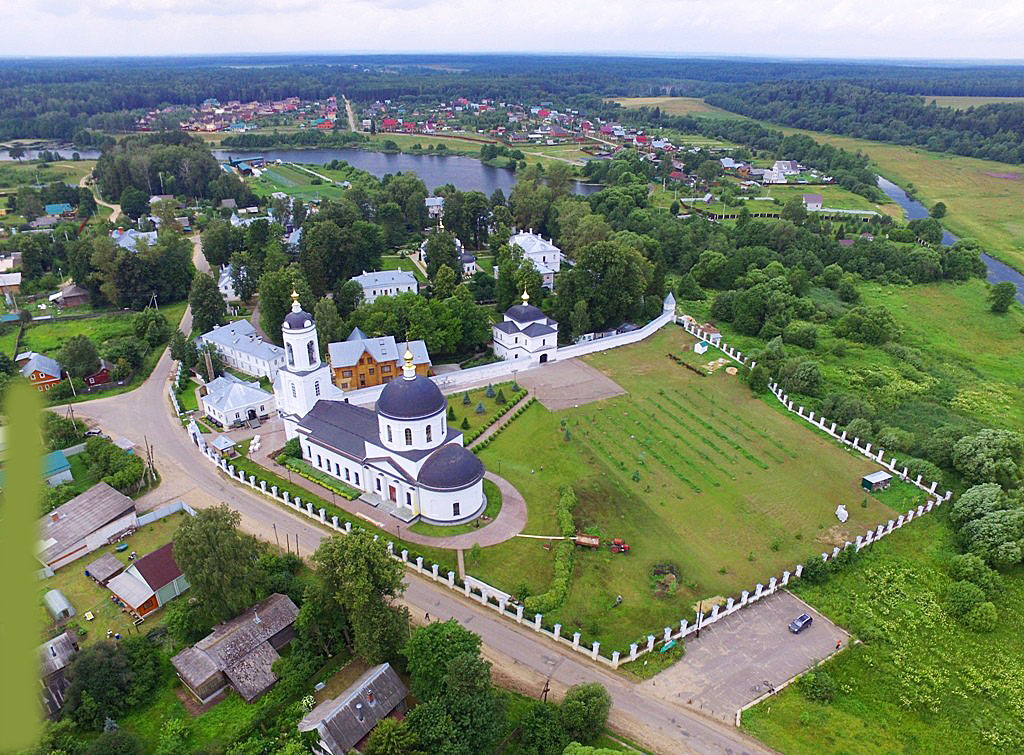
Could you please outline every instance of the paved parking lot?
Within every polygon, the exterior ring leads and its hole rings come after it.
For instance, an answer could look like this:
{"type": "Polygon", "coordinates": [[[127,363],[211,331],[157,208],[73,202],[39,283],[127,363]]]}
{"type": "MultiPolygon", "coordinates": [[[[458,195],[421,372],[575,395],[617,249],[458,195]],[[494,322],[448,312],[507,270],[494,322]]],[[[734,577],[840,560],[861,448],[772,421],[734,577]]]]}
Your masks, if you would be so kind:
{"type": "Polygon", "coordinates": [[[695,709],[732,723],[737,709],[766,693],[765,682],[778,686],[835,652],[837,640],[846,645],[850,635],[787,591],[780,591],[715,623],[696,640],[692,634],[686,644],[686,654],[681,661],[643,684],[658,689],[667,700],[695,709]],[[796,636],[788,631],[788,625],[797,615],[807,612],[814,618],[812,625],[796,636]]]}
{"type": "Polygon", "coordinates": [[[520,373],[518,382],[532,390],[541,404],[550,410],[555,411],[586,404],[624,394],[626,391],[613,380],[579,359],[565,360],[520,373]]]}

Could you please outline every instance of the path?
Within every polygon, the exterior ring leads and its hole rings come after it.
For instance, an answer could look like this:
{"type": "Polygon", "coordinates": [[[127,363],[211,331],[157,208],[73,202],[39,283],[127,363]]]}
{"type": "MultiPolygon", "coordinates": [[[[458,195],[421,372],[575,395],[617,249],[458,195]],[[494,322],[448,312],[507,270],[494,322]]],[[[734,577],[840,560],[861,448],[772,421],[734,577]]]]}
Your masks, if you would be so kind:
{"type": "Polygon", "coordinates": [[[109,221],[114,224],[121,215],[121,209],[119,204],[112,204],[107,202],[100,197],[98,191],[91,186],[88,181],[90,174],[87,174],[79,180],[79,187],[86,188],[90,188],[97,204],[110,208],[112,211],[109,221]]]}
{"type": "Polygon", "coordinates": [[[337,181],[297,163],[291,162],[284,163],[298,170],[301,170],[325,181],[330,185],[339,185],[337,181]]]}
{"type": "Polygon", "coordinates": [[[545,153],[537,152],[525,152],[525,154],[540,157],[546,159],[550,159],[567,163],[574,166],[579,167],[585,166],[585,161],[576,159],[565,158],[545,153]]]}
{"type": "Polygon", "coordinates": [[[527,394],[514,405],[497,421],[490,426],[479,436],[467,446],[470,450],[496,433],[511,421],[514,417],[517,410],[535,396],[532,391],[528,391],[527,394]]]}
{"type": "Polygon", "coordinates": [[[347,97],[343,95],[349,128],[350,132],[356,132],[356,128],[354,115],[351,103],[347,97]]]}

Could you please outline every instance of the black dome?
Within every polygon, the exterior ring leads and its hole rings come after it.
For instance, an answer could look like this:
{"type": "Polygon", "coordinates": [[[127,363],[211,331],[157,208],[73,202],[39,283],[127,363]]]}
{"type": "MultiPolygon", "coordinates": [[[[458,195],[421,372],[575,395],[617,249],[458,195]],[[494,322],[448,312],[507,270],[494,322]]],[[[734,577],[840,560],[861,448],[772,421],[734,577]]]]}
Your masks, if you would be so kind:
{"type": "Polygon", "coordinates": [[[531,322],[546,319],[546,315],[538,308],[534,306],[526,304],[519,304],[513,306],[506,310],[504,314],[516,322],[531,322]]]}
{"type": "Polygon", "coordinates": [[[290,329],[301,329],[313,323],[313,316],[302,310],[298,311],[291,311],[285,316],[284,321],[285,326],[290,329]]]}
{"type": "Polygon", "coordinates": [[[484,476],[484,466],[477,456],[470,451],[454,443],[449,443],[434,451],[426,460],[418,476],[419,485],[436,490],[459,490],[471,487],[484,476]]]}
{"type": "Polygon", "coordinates": [[[387,383],[381,393],[376,403],[376,409],[379,414],[393,419],[404,420],[420,419],[432,416],[446,409],[446,400],[437,385],[427,377],[417,376],[412,379],[398,378],[387,383]]]}

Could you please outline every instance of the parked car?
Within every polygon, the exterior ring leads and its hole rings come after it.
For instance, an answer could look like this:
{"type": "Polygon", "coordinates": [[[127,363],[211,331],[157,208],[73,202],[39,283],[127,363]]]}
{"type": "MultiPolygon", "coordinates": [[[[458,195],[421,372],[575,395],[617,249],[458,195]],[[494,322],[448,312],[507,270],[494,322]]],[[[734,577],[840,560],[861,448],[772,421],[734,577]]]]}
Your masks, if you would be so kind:
{"type": "Polygon", "coordinates": [[[110,440],[109,436],[104,433],[98,429],[89,429],[85,434],[85,438],[97,437],[104,438],[110,440]]]}
{"type": "Polygon", "coordinates": [[[812,624],[813,619],[809,614],[805,613],[800,615],[790,623],[788,628],[792,633],[797,634],[801,632],[812,624]]]}

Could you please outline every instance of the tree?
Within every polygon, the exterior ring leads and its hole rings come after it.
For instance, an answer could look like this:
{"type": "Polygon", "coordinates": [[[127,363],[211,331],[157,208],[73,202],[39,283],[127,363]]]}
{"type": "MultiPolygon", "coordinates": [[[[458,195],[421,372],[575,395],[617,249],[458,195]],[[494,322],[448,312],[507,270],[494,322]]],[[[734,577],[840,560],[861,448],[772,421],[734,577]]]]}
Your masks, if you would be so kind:
{"type": "Polygon", "coordinates": [[[990,482],[975,485],[964,492],[953,502],[949,515],[951,523],[957,530],[969,522],[990,513],[1011,507],[1003,490],[998,484],[990,482]]]}
{"type": "Polygon", "coordinates": [[[985,593],[981,588],[968,581],[962,580],[951,584],[946,591],[946,601],[953,615],[962,619],[977,605],[985,600],[985,593]]]}
{"type": "Polygon", "coordinates": [[[333,299],[340,317],[343,319],[347,319],[363,300],[363,290],[360,284],[353,280],[340,281],[335,289],[333,299]]]}
{"type": "Polygon", "coordinates": [[[995,568],[1007,568],[1019,564],[1024,556],[1024,510],[1018,504],[1015,508],[991,512],[969,522],[960,530],[959,536],[969,552],[978,555],[995,568]]]}
{"type": "Polygon", "coordinates": [[[366,755],[424,755],[417,748],[416,737],[407,724],[403,721],[388,717],[377,723],[370,736],[366,750],[366,755]]]}
{"type": "MultiPolygon", "coordinates": [[[[437,699],[418,703],[405,718],[405,722],[419,746],[432,755],[463,755],[464,751],[458,745],[456,741],[458,734],[456,726],[441,700],[437,699]]],[[[474,755],[466,751],[464,755],[474,755]]]]}
{"type": "Polygon", "coordinates": [[[123,213],[134,220],[136,220],[148,211],[148,199],[145,193],[135,187],[129,186],[124,189],[120,196],[119,204],[123,213]]]}
{"type": "Polygon", "coordinates": [[[710,159],[702,162],[698,167],[696,173],[705,184],[709,184],[721,175],[722,169],[721,163],[717,160],[710,159]]]}
{"type": "Polygon", "coordinates": [[[447,266],[453,271],[461,268],[454,235],[446,231],[435,231],[428,239],[425,251],[427,276],[434,281],[441,266],[447,266]]]}
{"type": "Polygon", "coordinates": [[[611,699],[606,689],[598,682],[573,686],[568,690],[560,708],[560,716],[562,724],[570,740],[586,743],[591,742],[603,731],[611,705],[611,699]]]}
{"type": "Polygon", "coordinates": [[[69,685],[66,696],[65,710],[82,728],[99,730],[107,718],[115,718],[148,702],[151,693],[159,683],[161,658],[155,646],[143,636],[133,636],[123,640],[118,644],[108,641],[102,641],[82,650],[74,656],[66,672],[69,685]]]}
{"type": "Polygon", "coordinates": [[[24,158],[26,154],[25,148],[20,145],[15,145],[10,147],[9,152],[9,156],[14,159],[20,162],[24,158]]]}
{"type": "Polygon", "coordinates": [[[929,213],[932,218],[939,219],[944,218],[947,212],[947,206],[942,202],[940,201],[935,203],[929,211],[929,213]]]}
{"type": "Polygon", "coordinates": [[[178,528],[174,542],[174,557],[190,585],[189,597],[196,600],[204,615],[215,621],[233,618],[262,597],[264,592],[262,576],[256,564],[261,548],[255,538],[239,531],[240,514],[224,505],[200,510],[196,516],[187,518],[178,528]]]}
{"type": "Polygon", "coordinates": [[[591,244],[579,250],[575,267],[562,273],[559,283],[558,296],[560,319],[564,322],[568,321],[577,301],[586,300],[592,328],[616,327],[625,322],[636,319],[640,313],[644,296],[652,280],[653,266],[638,250],[623,241],[611,240],[591,244]]]}
{"type": "Polygon", "coordinates": [[[281,344],[281,328],[284,318],[290,309],[292,288],[292,280],[287,270],[283,269],[268,269],[260,279],[259,294],[260,321],[263,332],[275,343],[281,344]]]}
{"type": "Polygon", "coordinates": [[[575,340],[590,331],[590,318],[586,300],[580,299],[574,305],[569,319],[571,337],[575,340]]]}
{"type": "Polygon", "coordinates": [[[407,668],[411,677],[411,692],[422,701],[438,698],[444,694],[448,663],[461,653],[479,654],[482,638],[462,627],[454,618],[444,622],[434,622],[426,626],[415,629],[402,650],[402,654],[407,660],[407,668]]]}
{"type": "Polygon", "coordinates": [[[562,755],[617,755],[620,751],[607,748],[597,747],[581,744],[576,742],[572,742],[563,750],[562,755]]]}
{"type": "Polygon", "coordinates": [[[120,729],[115,729],[104,732],[89,745],[84,751],[84,755],[142,755],[145,751],[142,743],[139,738],[130,732],[120,729]]]}
{"type": "Polygon", "coordinates": [[[198,363],[198,354],[195,343],[186,338],[182,332],[176,329],[172,334],[169,343],[170,352],[172,359],[181,362],[185,370],[190,370],[198,363]]]}
{"type": "Polygon", "coordinates": [[[366,530],[357,530],[347,536],[333,536],[323,541],[312,558],[322,579],[333,586],[336,599],[346,611],[352,626],[354,652],[369,663],[378,663],[394,658],[408,630],[408,612],[393,605],[391,601],[404,591],[402,565],[391,558],[381,540],[375,540],[366,530]]]}
{"type": "Polygon", "coordinates": [[[245,238],[244,231],[223,220],[213,220],[200,235],[203,253],[210,266],[221,266],[227,264],[232,256],[243,249],[245,238]]]}
{"type": "Polygon", "coordinates": [[[782,220],[791,222],[799,226],[804,224],[808,217],[808,212],[801,198],[797,196],[793,196],[784,204],[780,215],[782,220]]]}
{"type": "Polygon", "coordinates": [[[209,275],[199,273],[194,276],[189,297],[189,302],[193,319],[193,326],[201,333],[205,333],[226,322],[227,312],[225,300],[216,283],[209,275]]]}
{"type": "Polygon", "coordinates": [[[848,311],[835,325],[834,332],[839,337],[870,344],[881,344],[898,337],[899,331],[892,314],[882,305],[872,307],[857,307],[848,311]]]}
{"type": "Polygon", "coordinates": [[[342,331],[344,324],[332,299],[325,297],[319,300],[314,308],[313,314],[321,351],[325,355],[329,343],[343,339],[342,331]]]}
{"type": "Polygon", "coordinates": [[[990,308],[993,313],[1006,313],[1016,297],[1017,292],[1016,285],[1011,282],[1000,282],[991,286],[989,293],[990,308]]]}
{"type": "Polygon", "coordinates": [[[519,750],[529,755],[560,755],[568,743],[569,739],[561,721],[559,708],[555,705],[535,700],[520,721],[519,728],[519,750]]]}
{"type": "Polygon", "coordinates": [[[435,276],[433,280],[433,292],[435,297],[439,299],[445,299],[451,296],[454,292],[456,281],[456,273],[446,264],[437,268],[435,276]]]}
{"type": "Polygon", "coordinates": [[[135,337],[146,342],[151,347],[155,347],[166,342],[171,332],[171,326],[164,314],[155,309],[148,307],[132,317],[132,327],[135,337]]]}
{"type": "Polygon", "coordinates": [[[1024,436],[1016,432],[998,429],[984,429],[974,435],[963,437],[954,444],[952,456],[954,468],[961,473],[966,481],[973,484],[989,482],[998,484],[1007,490],[1017,487],[1021,482],[1021,462],[1024,457],[1024,436]]]}
{"type": "Polygon", "coordinates": [[[950,571],[951,577],[956,580],[963,580],[973,583],[982,589],[987,597],[992,598],[996,596],[1002,588],[1002,582],[997,572],[988,566],[982,558],[975,554],[968,553],[954,556],[951,562],[950,571]]]}
{"type": "Polygon", "coordinates": [[[60,352],[58,360],[63,368],[73,377],[82,378],[95,372],[99,367],[99,354],[95,345],[89,337],[84,335],[77,335],[70,338],[64,345],[60,352]]]}

